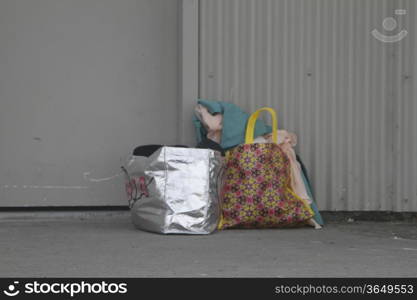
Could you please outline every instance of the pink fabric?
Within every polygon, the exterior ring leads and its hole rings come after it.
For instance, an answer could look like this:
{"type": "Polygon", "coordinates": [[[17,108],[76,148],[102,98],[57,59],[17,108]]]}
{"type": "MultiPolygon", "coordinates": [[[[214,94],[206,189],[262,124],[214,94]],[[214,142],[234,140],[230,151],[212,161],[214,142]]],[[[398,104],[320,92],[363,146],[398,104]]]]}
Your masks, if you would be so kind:
{"type": "MultiPolygon", "coordinates": [[[[301,198],[311,203],[312,201],[308,195],[304,182],[301,175],[302,170],[300,165],[297,160],[295,152],[293,148],[297,143],[297,137],[296,135],[285,130],[278,130],[278,143],[282,149],[287,155],[290,160],[291,174],[291,186],[295,194],[301,198]]],[[[256,138],[254,141],[256,143],[272,143],[272,133],[264,136],[256,138]]]]}
{"type": "Polygon", "coordinates": [[[199,119],[207,131],[207,138],[212,140],[220,144],[221,142],[222,131],[222,127],[223,115],[221,114],[212,115],[207,109],[207,108],[202,105],[198,104],[195,109],[196,115],[199,119]]]}

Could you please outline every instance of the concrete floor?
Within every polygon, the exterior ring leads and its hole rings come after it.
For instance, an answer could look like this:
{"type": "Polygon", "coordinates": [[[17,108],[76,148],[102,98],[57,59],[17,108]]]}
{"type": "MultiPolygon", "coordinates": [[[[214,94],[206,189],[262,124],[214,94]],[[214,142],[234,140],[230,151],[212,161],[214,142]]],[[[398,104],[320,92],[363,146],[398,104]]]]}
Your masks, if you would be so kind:
{"type": "Polygon", "coordinates": [[[371,222],[331,223],[321,230],[314,230],[309,228],[277,230],[228,230],[207,236],[166,236],[139,231],[132,226],[127,212],[74,213],[0,213],[0,277],[54,276],[61,277],[131,277],[135,276],[162,277],[225,277],[283,277],[322,276],[326,277],[343,276],[382,277],[417,276],[417,223],[371,222]]]}

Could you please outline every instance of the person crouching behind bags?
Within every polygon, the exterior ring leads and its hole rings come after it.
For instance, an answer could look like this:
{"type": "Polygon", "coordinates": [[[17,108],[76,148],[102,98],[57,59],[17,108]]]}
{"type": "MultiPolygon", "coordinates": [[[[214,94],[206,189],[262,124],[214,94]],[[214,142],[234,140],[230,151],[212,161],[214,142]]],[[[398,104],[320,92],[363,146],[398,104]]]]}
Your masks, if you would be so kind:
{"type": "Polygon", "coordinates": [[[277,120],[275,110],[266,107],[257,110],[249,118],[246,130],[245,143],[226,152],[225,163],[224,185],[221,192],[222,198],[222,217],[218,229],[235,228],[273,228],[292,227],[305,224],[313,217],[314,213],[307,202],[296,195],[291,188],[291,172],[289,159],[277,143],[277,120]],[[273,143],[253,143],[255,123],[262,110],[270,113],[272,117],[272,125],[273,143]]]}

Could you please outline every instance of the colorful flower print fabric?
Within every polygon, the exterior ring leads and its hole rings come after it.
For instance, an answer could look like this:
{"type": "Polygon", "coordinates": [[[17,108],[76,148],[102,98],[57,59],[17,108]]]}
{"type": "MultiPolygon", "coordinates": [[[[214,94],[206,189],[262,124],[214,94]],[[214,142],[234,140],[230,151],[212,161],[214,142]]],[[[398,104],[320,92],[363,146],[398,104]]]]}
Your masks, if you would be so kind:
{"type": "Polygon", "coordinates": [[[290,227],[303,224],[314,215],[309,205],[292,191],[290,187],[291,176],[290,161],[279,145],[273,143],[255,144],[240,145],[228,151],[226,155],[226,168],[224,176],[224,184],[222,190],[222,219],[219,227],[224,229],[233,227],[242,228],[261,228],[290,227]]]}

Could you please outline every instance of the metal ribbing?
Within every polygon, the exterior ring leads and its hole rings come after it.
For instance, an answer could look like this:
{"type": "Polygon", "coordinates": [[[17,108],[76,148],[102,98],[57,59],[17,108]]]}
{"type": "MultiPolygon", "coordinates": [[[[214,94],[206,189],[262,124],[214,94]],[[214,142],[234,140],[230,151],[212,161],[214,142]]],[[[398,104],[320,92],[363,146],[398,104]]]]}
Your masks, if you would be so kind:
{"type": "Polygon", "coordinates": [[[402,1],[384,0],[227,0],[200,0],[200,97],[234,102],[250,112],[261,106],[271,106],[278,110],[280,127],[296,133],[299,138],[298,150],[309,169],[319,206],[326,210],[378,210],[417,211],[417,191],[416,187],[417,163],[413,155],[417,154],[416,91],[416,41],[417,27],[412,18],[417,12],[413,0],[402,1]],[[385,17],[393,16],[396,8],[407,9],[407,16],[396,16],[399,26],[407,26],[409,34],[404,40],[397,43],[383,43],[372,36],[371,31],[375,28],[383,32],[382,23],[385,17]]]}

